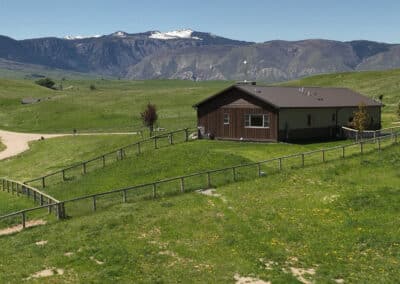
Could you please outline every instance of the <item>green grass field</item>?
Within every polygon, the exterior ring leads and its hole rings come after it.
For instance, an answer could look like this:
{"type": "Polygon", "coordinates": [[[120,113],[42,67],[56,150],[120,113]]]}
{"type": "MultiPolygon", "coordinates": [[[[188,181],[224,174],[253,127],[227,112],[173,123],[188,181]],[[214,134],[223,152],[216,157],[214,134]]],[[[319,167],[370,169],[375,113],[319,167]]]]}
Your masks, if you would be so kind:
{"type": "Polygon", "coordinates": [[[64,132],[71,133],[74,128],[80,131],[129,131],[141,129],[140,113],[148,102],[156,104],[158,108],[159,116],[158,126],[170,129],[175,129],[195,126],[196,115],[192,105],[204,98],[228,86],[230,82],[199,82],[166,80],[144,81],[126,81],[110,80],[58,81],[57,84],[63,83],[64,91],[50,90],[39,86],[28,80],[8,80],[0,79],[0,128],[28,132],[64,132]],[[44,98],[45,100],[37,104],[21,105],[20,100],[27,97],[44,98]],[[93,83],[98,90],[92,91],[88,88],[93,83]]]}
{"type": "MultiPolygon", "coordinates": [[[[315,283],[331,283],[335,281],[395,283],[400,277],[399,189],[399,173],[400,149],[397,144],[382,151],[350,157],[352,153],[360,152],[358,147],[347,152],[348,159],[340,159],[340,149],[326,154],[327,163],[322,163],[320,154],[306,159],[306,168],[300,168],[300,160],[283,161],[283,171],[279,174],[277,164],[263,166],[266,177],[256,178],[256,168],[237,172],[240,182],[231,184],[231,174],[223,173],[213,176],[212,184],[220,196],[205,196],[192,191],[186,194],[162,194],[179,192],[178,184],[161,186],[158,199],[128,197],[128,203],[121,204],[121,195],[116,199],[98,198],[98,212],[92,213],[91,202],[66,206],[69,219],[59,222],[44,210],[27,217],[49,221],[46,226],[29,229],[11,236],[0,236],[0,274],[0,283],[19,282],[46,268],[63,269],[64,275],[29,280],[42,283],[69,282],[208,283],[212,282],[233,283],[235,274],[262,279],[274,283],[296,283],[296,271],[315,283]],[[35,245],[40,240],[49,241],[43,246],[35,245]]],[[[194,126],[196,117],[192,104],[227,86],[233,82],[199,82],[164,80],[147,81],[77,80],[57,81],[63,84],[64,91],[53,91],[38,86],[28,80],[0,80],[0,129],[33,132],[72,132],[73,128],[88,132],[129,131],[140,129],[139,113],[148,101],[159,107],[159,126],[171,129],[194,126]],[[20,100],[27,97],[50,98],[38,104],[21,105],[20,100]],[[90,84],[96,84],[97,91],[89,91],[90,84]]],[[[230,142],[201,140],[153,149],[151,144],[138,156],[132,152],[123,161],[111,162],[103,169],[90,165],[90,172],[83,176],[80,169],[71,172],[67,182],[53,181],[44,190],[59,200],[196,172],[252,162],[348,143],[344,141],[303,144],[230,142]]],[[[31,142],[31,149],[17,156],[0,162],[0,175],[22,181],[40,176],[142,139],[137,135],[64,137],[31,142]]],[[[346,86],[372,97],[384,95],[383,123],[389,127],[396,119],[394,111],[400,98],[399,70],[378,72],[346,73],[316,76],[284,84],[300,86],[346,86]]],[[[0,215],[33,206],[33,201],[0,191],[0,215]]],[[[186,181],[189,190],[206,184],[205,177],[186,181]]],[[[21,221],[19,216],[5,224],[10,225],[21,221]]],[[[376,148],[376,144],[365,145],[367,151],[376,148]]],[[[151,189],[143,195],[151,196],[151,189]]]]}
{"type": "Polygon", "coordinates": [[[218,197],[208,196],[192,193],[149,201],[119,205],[95,213],[61,222],[52,222],[45,226],[27,230],[11,237],[1,237],[0,247],[3,255],[8,257],[0,258],[0,282],[11,282],[20,281],[39,271],[48,268],[63,269],[65,274],[37,280],[43,283],[116,281],[120,282],[197,283],[211,282],[232,283],[236,274],[258,278],[275,283],[297,282],[292,273],[296,269],[307,269],[311,274],[304,274],[304,278],[320,283],[332,283],[336,279],[360,283],[394,283],[399,277],[400,234],[399,211],[400,193],[398,189],[400,178],[396,165],[400,159],[400,148],[395,146],[378,154],[365,155],[362,160],[358,157],[306,168],[217,188],[218,197]],[[49,241],[46,245],[40,247],[34,243],[42,240],[49,241]]]}

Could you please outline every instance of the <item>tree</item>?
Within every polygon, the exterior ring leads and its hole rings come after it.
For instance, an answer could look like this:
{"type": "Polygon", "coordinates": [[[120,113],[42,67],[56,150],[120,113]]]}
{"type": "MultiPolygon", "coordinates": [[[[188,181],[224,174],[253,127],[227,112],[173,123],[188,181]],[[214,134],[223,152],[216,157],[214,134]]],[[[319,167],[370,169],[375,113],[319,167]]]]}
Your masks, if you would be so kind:
{"type": "Polygon", "coordinates": [[[152,134],[154,125],[158,118],[156,105],[149,103],[148,103],[145,110],[141,113],[141,117],[144,125],[149,128],[150,133],[150,137],[152,134]]]}
{"type": "Polygon", "coordinates": [[[91,84],[89,88],[90,88],[91,91],[93,91],[97,89],[95,85],[93,84],[91,84]]]}
{"type": "Polygon", "coordinates": [[[353,120],[351,124],[353,128],[359,131],[359,132],[363,132],[367,127],[369,120],[369,116],[367,112],[366,105],[363,103],[362,103],[358,106],[358,110],[353,113],[353,120]]]}
{"type": "Polygon", "coordinates": [[[47,88],[54,89],[55,82],[51,79],[47,77],[45,78],[40,79],[34,82],[39,85],[47,88]]]}

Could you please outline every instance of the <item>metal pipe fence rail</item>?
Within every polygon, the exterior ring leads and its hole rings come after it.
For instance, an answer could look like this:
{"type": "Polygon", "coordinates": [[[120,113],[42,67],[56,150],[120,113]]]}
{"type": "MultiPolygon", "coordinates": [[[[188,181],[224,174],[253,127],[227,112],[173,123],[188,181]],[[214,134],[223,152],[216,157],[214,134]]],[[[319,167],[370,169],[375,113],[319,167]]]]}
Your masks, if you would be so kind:
{"type": "Polygon", "coordinates": [[[167,145],[173,145],[177,134],[184,133],[183,142],[188,142],[189,138],[189,132],[193,129],[185,128],[150,137],[114,150],[100,155],[91,159],[80,162],[76,164],[56,171],[24,182],[25,184],[40,183],[36,185],[45,188],[50,178],[54,178],[58,181],[62,181],[63,182],[71,178],[71,174],[74,176],[73,170],[78,170],[78,174],[85,174],[93,167],[105,168],[107,162],[110,158],[114,161],[122,160],[127,157],[128,151],[132,150],[134,154],[138,155],[141,154],[146,143],[150,143],[154,149],[158,149],[163,138],[167,138],[167,145]]]}
{"type": "Polygon", "coordinates": [[[256,177],[267,176],[262,167],[269,166],[268,170],[272,171],[274,168],[278,172],[282,171],[285,166],[292,162],[292,166],[302,167],[306,166],[306,158],[316,154],[317,163],[325,163],[329,154],[336,151],[335,158],[343,159],[347,156],[352,155],[362,155],[367,152],[367,146],[372,145],[372,151],[380,151],[385,147],[384,142],[389,140],[389,146],[398,143],[398,134],[394,133],[389,136],[376,137],[376,138],[328,148],[299,153],[245,164],[194,173],[176,177],[164,179],[147,183],[109,191],[75,198],[24,210],[9,214],[4,216],[0,216],[0,221],[20,215],[22,220],[23,228],[25,225],[27,212],[32,212],[46,208],[56,208],[56,214],[59,219],[63,219],[74,215],[78,215],[80,211],[84,210],[97,211],[102,197],[110,197],[115,198],[119,201],[112,200],[111,204],[129,202],[129,193],[136,193],[143,189],[144,198],[154,199],[161,196],[161,187],[175,182],[174,186],[169,186],[167,190],[173,190],[173,194],[188,192],[197,189],[202,189],[209,188],[216,184],[215,178],[217,174],[223,174],[224,178],[229,180],[225,184],[248,179],[241,179],[241,170],[246,168],[250,170],[245,177],[252,173],[256,177]],[[79,207],[67,207],[75,204],[81,201],[88,201],[90,205],[83,208],[79,207]],[[187,181],[194,178],[199,178],[196,183],[192,181],[192,185],[187,181]]]}
{"type": "Polygon", "coordinates": [[[143,189],[147,198],[157,198],[160,194],[159,188],[163,185],[175,182],[174,187],[174,193],[182,193],[196,189],[212,188],[213,184],[213,178],[216,174],[221,173],[230,180],[227,182],[235,182],[239,181],[239,170],[246,168],[255,168],[255,177],[262,177],[266,175],[262,170],[262,166],[268,165],[277,169],[277,171],[282,171],[287,160],[293,160],[301,167],[305,167],[306,163],[306,157],[313,155],[319,155],[318,161],[325,163],[327,160],[327,155],[331,152],[338,151],[337,155],[342,159],[349,155],[359,154],[362,155],[366,152],[366,146],[372,145],[374,150],[381,151],[384,147],[383,142],[390,141],[390,145],[397,144],[398,140],[398,133],[388,136],[384,136],[349,144],[336,146],[328,148],[299,153],[246,164],[205,171],[176,177],[164,179],[152,182],[100,193],[88,195],[67,200],[60,202],[63,204],[63,208],[67,205],[82,201],[88,201],[90,205],[88,206],[89,210],[96,211],[99,206],[99,201],[101,197],[112,196],[123,203],[128,202],[128,193],[137,191],[143,189]],[[195,177],[200,177],[199,186],[189,189],[187,180],[195,177]],[[353,152],[348,154],[349,148],[353,148],[353,152]]]}
{"type": "Polygon", "coordinates": [[[397,126],[385,128],[377,130],[365,130],[361,132],[355,129],[343,126],[342,129],[344,131],[346,139],[347,138],[354,139],[357,141],[360,139],[367,139],[374,138],[387,135],[392,135],[395,133],[399,133],[400,131],[400,126],[397,126]]]}

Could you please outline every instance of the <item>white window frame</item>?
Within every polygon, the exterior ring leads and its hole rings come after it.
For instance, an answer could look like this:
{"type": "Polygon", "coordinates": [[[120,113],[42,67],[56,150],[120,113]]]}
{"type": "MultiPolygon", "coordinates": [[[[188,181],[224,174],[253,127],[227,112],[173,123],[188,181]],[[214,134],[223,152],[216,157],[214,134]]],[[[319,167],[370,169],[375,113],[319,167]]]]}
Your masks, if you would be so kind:
{"type": "Polygon", "coordinates": [[[245,128],[255,128],[266,129],[270,128],[270,118],[269,114],[245,114],[245,128]],[[262,126],[252,126],[251,123],[251,117],[253,116],[262,116],[262,126]]]}
{"type": "Polygon", "coordinates": [[[223,116],[223,124],[225,125],[229,125],[230,123],[230,117],[229,113],[224,113],[223,116]]]}

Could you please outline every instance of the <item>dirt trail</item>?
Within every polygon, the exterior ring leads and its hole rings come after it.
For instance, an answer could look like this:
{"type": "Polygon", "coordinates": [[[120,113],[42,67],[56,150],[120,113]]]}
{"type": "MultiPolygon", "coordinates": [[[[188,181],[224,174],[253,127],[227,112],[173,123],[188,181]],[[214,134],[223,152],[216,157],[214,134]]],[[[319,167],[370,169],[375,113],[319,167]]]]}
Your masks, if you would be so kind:
{"type": "MultiPolygon", "coordinates": [[[[0,130],[0,139],[2,143],[6,146],[6,149],[0,152],[0,160],[1,160],[15,156],[29,149],[29,142],[39,140],[43,137],[44,139],[59,137],[68,136],[72,136],[75,134],[46,134],[28,133],[12,132],[8,131],[0,130]]],[[[91,135],[121,135],[138,134],[135,132],[118,132],[114,133],[79,133],[74,135],[88,136],[91,135]]]]}

